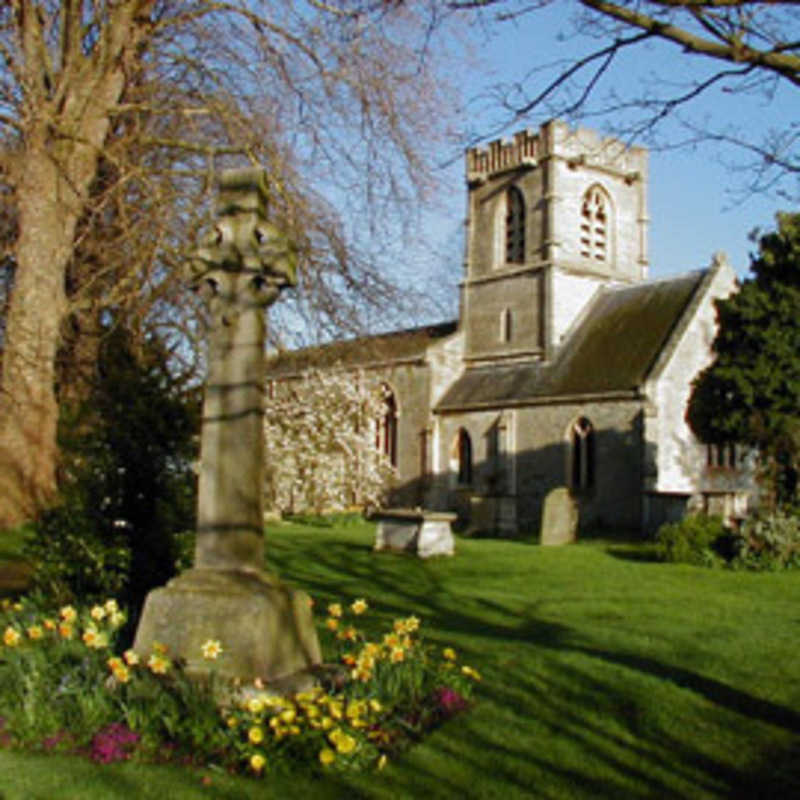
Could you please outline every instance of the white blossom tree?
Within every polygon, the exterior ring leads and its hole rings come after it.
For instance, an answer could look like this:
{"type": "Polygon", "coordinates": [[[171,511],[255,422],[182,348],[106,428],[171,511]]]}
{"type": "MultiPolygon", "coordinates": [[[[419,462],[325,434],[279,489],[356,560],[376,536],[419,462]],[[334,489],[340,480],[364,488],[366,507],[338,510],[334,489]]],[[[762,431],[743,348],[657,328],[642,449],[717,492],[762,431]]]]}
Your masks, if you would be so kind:
{"type": "Polygon", "coordinates": [[[380,427],[387,413],[387,388],[380,380],[363,370],[333,369],[310,369],[301,377],[271,384],[266,403],[265,426],[267,461],[265,473],[265,508],[284,513],[341,509],[354,506],[379,505],[395,474],[388,455],[380,445],[380,427]]]}

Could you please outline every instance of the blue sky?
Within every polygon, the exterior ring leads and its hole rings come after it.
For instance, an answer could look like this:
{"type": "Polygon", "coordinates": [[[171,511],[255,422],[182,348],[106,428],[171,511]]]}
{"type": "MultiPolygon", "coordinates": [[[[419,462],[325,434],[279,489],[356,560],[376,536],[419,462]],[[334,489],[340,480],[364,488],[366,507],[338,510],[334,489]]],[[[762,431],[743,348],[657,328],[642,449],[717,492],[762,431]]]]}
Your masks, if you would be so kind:
{"type": "MultiPolygon", "coordinates": [[[[745,276],[754,246],[747,236],[754,227],[771,228],[776,211],[792,207],[788,201],[772,194],[743,192],[747,177],[736,170],[745,158],[744,151],[707,143],[678,149],[650,150],[650,276],[655,278],[706,266],[715,251],[724,250],[739,275],[745,276]]],[[[496,85],[520,80],[535,68],[528,84],[535,94],[554,72],[541,68],[590,51],[596,40],[566,36],[574,6],[565,0],[503,27],[488,26],[488,33],[477,29],[470,35],[475,53],[475,63],[466,68],[460,63],[456,69],[471,131],[486,141],[525,127],[535,128],[549,116],[547,110],[509,124],[490,93],[496,85]]],[[[680,114],[697,126],[744,131],[757,138],[797,124],[796,90],[781,89],[768,101],[760,90],[747,95],[719,88],[684,107],[680,114]]],[[[648,80],[658,90],[686,87],[720,64],[707,59],[682,54],[678,48],[660,42],[628,53],[607,74],[595,91],[590,108],[603,109],[611,91],[624,96],[641,89],[648,80]]],[[[460,160],[446,169],[443,187],[436,199],[441,211],[427,226],[444,265],[460,254],[464,198],[463,166],[460,160]]],[[[683,140],[687,133],[678,120],[668,120],[658,128],[658,137],[668,144],[683,140]]],[[[583,123],[603,130],[610,120],[597,117],[583,123]]],[[[441,281],[443,273],[433,269],[433,282],[441,281]]],[[[797,181],[783,187],[797,194],[797,181]]],[[[452,265],[446,272],[452,278],[452,265]]]]}

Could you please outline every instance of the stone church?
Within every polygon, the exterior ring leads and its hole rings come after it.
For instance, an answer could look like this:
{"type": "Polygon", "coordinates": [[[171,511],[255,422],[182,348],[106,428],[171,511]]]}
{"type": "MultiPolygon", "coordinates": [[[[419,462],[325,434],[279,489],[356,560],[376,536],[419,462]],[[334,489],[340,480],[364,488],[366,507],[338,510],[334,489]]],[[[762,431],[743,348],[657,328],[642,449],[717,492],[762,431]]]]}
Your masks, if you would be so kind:
{"type": "Polygon", "coordinates": [[[695,507],[729,515],[744,512],[752,485],[746,456],[734,447],[707,447],[696,440],[684,419],[692,379],[711,360],[710,347],[715,331],[714,299],[729,295],[736,287],[735,275],[721,255],[707,268],[656,281],[648,281],[648,151],[552,120],[535,132],[527,131],[466,153],[467,214],[465,260],[458,321],[279,354],[272,359],[268,380],[288,380],[313,362],[366,368],[387,386],[389,400],[379,442],[398,470],[390,504],[454,511],[471,530],[510,536],[538,532],[545,495],[557,487],[568,486],[578,508],[580,528],[653,529],[695,507]]]}

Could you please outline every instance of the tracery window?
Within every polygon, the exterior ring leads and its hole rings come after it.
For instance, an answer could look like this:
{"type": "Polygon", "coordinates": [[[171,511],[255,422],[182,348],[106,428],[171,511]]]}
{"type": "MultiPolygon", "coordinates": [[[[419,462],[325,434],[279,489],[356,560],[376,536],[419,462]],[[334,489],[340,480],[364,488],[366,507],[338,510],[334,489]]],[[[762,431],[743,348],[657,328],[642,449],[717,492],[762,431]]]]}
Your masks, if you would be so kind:
{"type": "Polygon", "coordinates": [[[582,257],[604,262],[608,261],[609,251],[609,229],[610,205],[607,195],[601,187],[593,186],[585,193],[581,207],[580,228],[580,253],[582,257]]]}
{"type": "Polygon", "coordinates": [[[589,489],[594,485],[595,473],[595,452],[594,431],[591,421],[585,417],[581,417],[571,426],[570,437],[571,450],[570,455],[570,487],[577,491],[589,489]]]}
{"type": "Polygon", "coordinates": [[[707,444],[706,451],[707,467],[710,469],[735,469],[737,465],[737,453],[736,444],[731,442],[717,444],[707,444]]]}

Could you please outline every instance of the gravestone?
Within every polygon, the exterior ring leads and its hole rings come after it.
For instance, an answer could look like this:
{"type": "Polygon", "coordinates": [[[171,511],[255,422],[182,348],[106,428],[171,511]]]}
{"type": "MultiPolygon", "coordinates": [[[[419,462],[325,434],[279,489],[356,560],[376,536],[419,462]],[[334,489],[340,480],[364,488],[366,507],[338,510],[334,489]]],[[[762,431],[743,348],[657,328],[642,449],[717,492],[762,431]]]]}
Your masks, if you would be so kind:
{"type": "Polygon", "coordinates": [[[540,544],[545,545],[561,545],[574,542],[576,538],[578,522],[578,512],[577,505],[569,489],[565,487],[557,487],[549,492],[546,496],[544,502],[540,532],[540,544]]]}
{"type": "Polygon", "coordinates": [[[267,220],[268,185],[263,169],[228,170],[221,175],[217,223],[190,263],[190,284],[204,300],[207,311],[208,369],[203,409],[195,559],[193,568],[148,594],[133,646],[137,653],[149,653],[155,641],[167,645],[169,656],[184,658],[190,673],[203,674],[208,668],[201,655],[201,645],[210,638],[221,641],[223,652],[213,668],[222,675],[247,681],[257,678],[279,687],[294,688],[310,683],[309,669],[321,661],[309,595],[288,587],[263,570],[264,550],[262,500],[264,459],[263,440],[263,395],[266,310],[284,288],[296,284],[296,257],[287,236],[267,220]]]}

